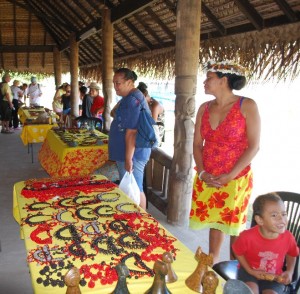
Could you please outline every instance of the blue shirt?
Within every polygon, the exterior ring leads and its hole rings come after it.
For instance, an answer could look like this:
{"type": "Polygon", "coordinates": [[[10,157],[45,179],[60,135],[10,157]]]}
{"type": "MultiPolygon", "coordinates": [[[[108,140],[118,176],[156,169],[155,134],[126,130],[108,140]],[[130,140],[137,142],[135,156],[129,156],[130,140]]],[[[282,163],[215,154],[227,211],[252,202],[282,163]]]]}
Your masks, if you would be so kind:
{"type": "MultiPolygon", "coordinates": [[[[138,122],[141,109],[140,103],[150,114],[150,110],[146,101],[143,94],[139,90],[135,90],[128,95],[122,98],[119,106],[115,114],[115,116],[111,124],[109,135],[109,141],[108,145],[109,149],[109,156],[110,160],[119,161],[125,162],[125,152],[126,148],[125,137],[126,129],[137,129],[138,122]]],[[[150,156],[151,152],[151,148],[136,148],[133,156],[133,160],[148,160],[150,156]]]]}

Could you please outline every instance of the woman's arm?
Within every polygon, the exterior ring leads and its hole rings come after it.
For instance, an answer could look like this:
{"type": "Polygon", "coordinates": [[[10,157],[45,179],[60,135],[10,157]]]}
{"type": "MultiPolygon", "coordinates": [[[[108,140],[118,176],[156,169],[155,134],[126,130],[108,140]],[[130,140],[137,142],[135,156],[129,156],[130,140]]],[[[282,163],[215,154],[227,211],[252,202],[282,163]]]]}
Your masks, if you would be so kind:
{"type": "Polygon", "coordinates": [[[195,126],[194,131],[193,150],[193,154],[197,169],[198,173],[199,173],[204,170],[202,154],[203,148],[203,139],[200,132],[201,126],[201,122],[202,116],[204,112],[205,104],[202,104],[199,109],[197,113],[195,126]]]}
{"type": "Polygon", "coordinates": [[[158,115],[162,113],[164,109],[162,105],[157,101],[153,99],[152,105],[151,109],[152,117],[154,120],[155,121],[157,121],[158,117],[158,115]]]}
{"type": "Polygon", "coordinates": [[[113,117],[115,116],[115,113],[117,109],[118,108],[121,101],[121,99],[113,108],[110,113],[110,116],[113,117]]]}
{"type": "Polygon", "coordinates": [[[136,137],[137,129],[126,129],[125,140],[126,147],[125,156],[125,167],[126,171],[131,172],[132,172],[133,168],[133,164],[132,159],[134,154],[135,148],[136,137]]]}

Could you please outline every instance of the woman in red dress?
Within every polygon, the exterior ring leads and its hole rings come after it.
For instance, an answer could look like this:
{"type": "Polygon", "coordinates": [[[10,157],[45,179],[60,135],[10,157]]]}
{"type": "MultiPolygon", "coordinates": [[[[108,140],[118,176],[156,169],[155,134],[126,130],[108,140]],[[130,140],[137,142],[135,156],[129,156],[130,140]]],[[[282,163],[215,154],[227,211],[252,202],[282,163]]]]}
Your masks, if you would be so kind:
{"type": "Polygon", "coordinates": [[[231,244],[241,231],[245,229],[248,205],[252,189],[252,174],[250,163],[259,150],[260,132],[260,118],[257,106],[254,100],[236,95],[232,91],[239,90],[245,86],[246,80],[243,67],[229,62],[222,63],[209,63],[207,67],[207,77],[204,83],[205,93],[215,96],[213,100],[203,103],[198,110],[195,127],[193,150],[197,171],[194,184],[190,217],[190,228],[195,229],[209,228],[209,251],[214,257],[214,264],[218,261],[222,243],[226,234],[231,236],[231,244]]]}

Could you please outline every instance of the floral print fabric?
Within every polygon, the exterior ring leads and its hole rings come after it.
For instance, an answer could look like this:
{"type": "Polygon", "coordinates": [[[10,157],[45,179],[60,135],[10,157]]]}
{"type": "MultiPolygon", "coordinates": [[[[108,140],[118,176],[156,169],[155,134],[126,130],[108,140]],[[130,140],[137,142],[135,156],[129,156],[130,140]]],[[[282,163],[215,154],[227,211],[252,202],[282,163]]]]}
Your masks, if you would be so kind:
{"type": "MultiPolygon", "coordinates": [[[[198,179],[198,175],[195,176],[192,199],[192,205],[190,215],[190,227],[194,229],[213,228],[218,229],[229,235],[238,235],[245,227],[248,204],[252,189],[252,172],[249,164],[236,178],[223,187],[218,189],[209,187],[202,181],[198,179]]],[[[214,131],[211,127],[209,117],[209,101],[207,105],[202,117],[201,130],[201,135],[205,142],[203,149],[203,159],[204,169],[211,174],[217,175],[230,172],[233,167],[248,145],[246,133],[246,121],[240,110],[241,98],[232,107],[225,118],[214,131]]]]}

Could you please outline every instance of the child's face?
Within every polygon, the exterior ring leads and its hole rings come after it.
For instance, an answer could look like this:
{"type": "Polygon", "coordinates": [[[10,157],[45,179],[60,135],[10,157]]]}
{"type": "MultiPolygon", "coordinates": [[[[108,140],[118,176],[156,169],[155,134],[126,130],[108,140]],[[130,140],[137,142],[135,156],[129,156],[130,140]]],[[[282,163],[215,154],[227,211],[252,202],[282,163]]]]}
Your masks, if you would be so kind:
{"type": "Polygon", "coordinates": [[[263,212],[261,216],[257,216],[256,220],[259,226],[260,226],[260,230],[263,235],[264,236],[268,238],[275,238],[279,235],[277,234],[282,234],[286,230],[287,222],[287,215],[284,204],[281,200],[280,202],[267,201],[264,208],[263,212]]]}

